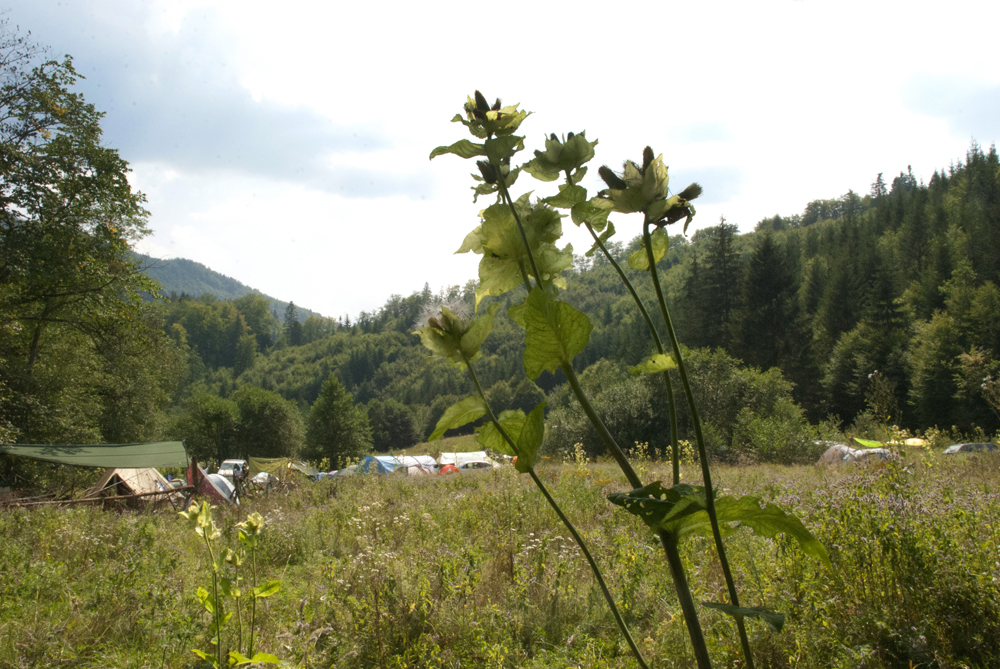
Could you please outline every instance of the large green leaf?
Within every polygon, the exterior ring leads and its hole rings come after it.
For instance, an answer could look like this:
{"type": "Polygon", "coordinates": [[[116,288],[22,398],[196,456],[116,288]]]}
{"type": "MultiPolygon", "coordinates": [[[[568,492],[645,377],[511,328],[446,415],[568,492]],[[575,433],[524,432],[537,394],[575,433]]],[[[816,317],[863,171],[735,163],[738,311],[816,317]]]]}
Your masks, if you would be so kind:
{"type": "Polygon", "coordinates": [[[544,435],[544,410],[547,402],[542,402],[535,407],[527,417],[517,439],[517,444],[520,454],[515,465],[518,472],[525,473],[538,461],[538,451],[542,443],[544,435]]]}
{"type": "Polygon", "coordinates": [[[568,304],[554,299],[536,286],[526,299],[523,311],[520,315],[523,320],[526,332],[524,356],[523,358],[525,370],[530,379],[536,379],[544,370],[553,371],[564,363],[570,363],[575,356],[584,349],[589,340],[592,327],[588,317],[568,304]]]}
{"type": "Polygon", "coordinates": [[[629,371],[632,376],[637,376],[642,373],[650,374],[654,374],[677,368],[676,363],[671,355],[657,353],[650,356],[645,359],[637,365],[628,367],[629,371]]]}
{"type": "MultiPolygon", "coordinates": [[[[665,229],[661,228],[656,228],[650,235],[652,245],[654,260],[658,263],[666,254],[669,249],[669,236],[665,229]]],[[[629,256],[628,261],[629,266],[635,269],[644,271],[649,269],[649,263],[644,243],[640,248],[629,256]]]]}
{"type": "Polygon", "coordinates": [[[462,246],[454,253],[457,254],[471,252],[478,254],[483,254],[482,237],[482,226],[480,225],[467,235],[464,240],[462,246]]]}
{"type": "MultiPolygon", "coordinates": [[[[671,488],[664,488],[659,481],[628,493],[616,493],[609,496],[609,500],[641,518],[651,528],[665,530],[679,539],[692,534],[712,535],[704,488],[680,484],[671,488]]],[[[773,503],[762,507],[759,499],[748,496],[739,498],[723,497],[716,500],[715,506],[721,532],[727,534],[736,529],[730,524],[738,523],[769,539],[781,533],[795,539],[805,553],[819,559],[828,566],[832,566],[825,548],[813,536],[796,516],[786,513],[773,503]]]]}
{"type": "Polygon", "coordinates": [[[616,232],[615,228],[612,222],[608,221],[607,226],[603,233],[600,234],[598,238],[600,245],[597,240],[585,254],[586,257],[591,257],[599,250],[601,245],[605,245],[606,249],[606,244],[609,238],[613,236],[616,232]]]}
{"type": "Polygon", "coordinates": [[[479,264],[479,273],[480,281],[475,293],[476,309],[484,297],[491,295],[496,296],[502,295],[522,285],[523,281],[520,265],[516,261],[506,258],[484,255],[479,264]]]}
{"type": "Polygon", "coordinates": [[[614,493],[608,496],[609,501],[624,508],[629,512],[637,516],[653,530],[664,529],[670,531],[670,524],[676,521],[705,508],[704,489],[686,484],[678,484],[668,489],[659,482],[655,482],[627,493],[614,493]]]}
{"type": "MultiPolygon", "coordinates": [[[[563,249],[559,249],[555,244],[540,244],[535,253],[535,263],[543,281],[556,281],[561,272],[571,267],[573,263],[573,248],[571,244],[567,244],[563,249]]],[[[562,282],[561,288],[565,288],[565,282],[562,282]]]]}
{"type": "Polygon", "coordinates": [[[863,447],[866,448],[884,448],[885,444],[881,442],[854,437],[853,440],[863,447]]]}
{"type": "MultiPolygon", "coordinates": [[[[485,448],[511,456],[519,455],[519,450],[515,451],[503,436],[495,424],[491,421],[484,426],[476,435],[476,440],[485,448]]],[[[505,410],[497,417],[497,421],[502,429],[516,445],[526,419],[524,412],[520,410],[505,410]]]]}
{"type": "Polygon", "coordinates": [[[523,150],[523,137],[512,135],[503,136],[487,139],[483,147],[486,155],[490,163],[494,165],[501,165],[504,160],[513,156],[516,151],[523,150]]]}
{"type": "Polygon", "coordinates": [[[447,409],[438,422],[433,433],[429,436],[428,441],[434,441],[442,437],[447,430],[460,427],[481,417],[486,414],[488,410],[486,405],[478,395],[471,395],[457,402],[447,409]]]}
{"type": "Polygon", "coordinates": [[[448,154],[454,154],[466,159],[478,156],[482,156],[486,155],[484,145],[474,143],[469,140],[463,139],[449,146],[440,146],[434,149],[430,155],[430,160],[438,156],[448,154]]]}
{"type": "Polygon", "coordinates": [[[785,613],[776,612],[766,607],[736,607],[731,604],[714,602],[702,602],[702,605],[708,608],[721,611],[737,619],[746,618],[756,618],[761,620],[769,626],[776,633],[781,632],[785,621],[785,613]]]}
{"type": "Polygon", "coordinates": [[[543,202],[553,207],[562,208],[572,208],[577,204],[585,201],[587,196],[587,190],[583,186],[563,184],[559,186],[559,194],[544,199],[543,202]]]}
{"type": "Polygon", "coordinates": [[[599,233],[608,223],[608,215],[611,213],[613,205],[607,200],[599,198],[593,198],[589,200],[572,205],[571,214],[573,222],[577,225],[588,223],[599,233]]]}
{"type": "Polygon", "coordinates": [[[253,588],[253,596],[256,598],[263,598],[271,596],[279,591],[282,582],[279,580],[273,580],[257,586],[253,588]]]}
{"type": "MultiPolygon", "coordinates": [[[[531,265],[519,228],[510,208],[502,202],[489,207],[482,212],[483,222],[479,229],[478,239],[474,236],[467,238],[462,248],[473,250],[478,246],[482,249],[483,257],[479,266],[480,284],[476,290],[477,306],[485,295],[501,295],[523,284],[522,267],[525,272],[531,272],[531,265]]],[[[553,281],[561,271],[572,265],[572,251],[570,247],[560,250],[553,245],[562,235],[561,215],[552,208],[545,206],[531,206],[526,195],[518,199],[514,204],[520,216],[528,244],[531,249],[543,281],[553,281]]]]}

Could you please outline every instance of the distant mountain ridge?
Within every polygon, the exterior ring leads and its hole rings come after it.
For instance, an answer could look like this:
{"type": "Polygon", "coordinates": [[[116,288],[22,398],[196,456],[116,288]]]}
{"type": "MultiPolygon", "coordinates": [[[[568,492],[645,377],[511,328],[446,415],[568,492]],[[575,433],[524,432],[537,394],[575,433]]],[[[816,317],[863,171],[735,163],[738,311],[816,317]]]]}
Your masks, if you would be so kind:
{"type": "MultiPolygon", "coordinates": [[[[221,300],[232,300],[250,293],[259,294],[270,302],[270,311],[279,321],[283,320],[289,302],[276,299],[246,285],[235,279],[219,273],[200,263],[185,258],[157,259],[140,254],[134,254],[146,274],[160,283],[162,287],[161,293],[166,297],[173,293],[179,295],[183,293],[196,298],[206,293],[211,294],[221,300]]],[[[318,313],[296,304],[299,320],[303,322],[310,316],[323,317],[318,313]]]]}

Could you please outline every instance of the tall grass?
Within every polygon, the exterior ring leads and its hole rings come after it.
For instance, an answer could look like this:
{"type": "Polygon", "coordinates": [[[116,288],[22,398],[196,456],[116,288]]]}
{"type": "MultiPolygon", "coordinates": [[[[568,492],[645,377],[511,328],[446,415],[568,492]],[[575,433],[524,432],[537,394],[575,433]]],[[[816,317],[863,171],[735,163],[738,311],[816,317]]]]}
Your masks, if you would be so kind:
{"type": "MultiPolygon", "coordinates": [[[[296,666],[321,667],[634,667],[587,567],[528,482],[508,468],[443,477],[357,477],[302,486],[289,493],[251,500],[244,508],[215,511],[224,534],[254,509],[266,517],[267,528],[258,554],[262,579],[283,578],[282,591],[262,603],[260,645],[296,666]]],[[[832,574],[788,544],[737,531],[730,543],[735,576],[749,607],[763,602],[789,616],[780,635],[751,622],[751,643],[760,667],[981,667],[1000,666],[1000,458],[978,455],[948,460],[926,455],[903,464],[835,468],[758,466],[720,469],[717,484],[738,495],[753,494],[795,510],[828,548],[837,570],[832,574]]],[[[191,594],[204,576],[197,538],[170,513],[120,515],[89,508],[0,511],[0,667],[192,667],[207,615],[191,594]]],[[[645,655],[658,667],[693,667],[680,611],[670,594],[669,573],[656,555],[655,537],[629,515],[615,512],[604,497],[627,486],[613,466],[587,463],[581,459],[541,466],[541,474],[567,512],[577,518],[645,655]]],[[[725,582],[709,541],[694,541],[683,552],[698,602],[723,599],[725,582]]],[[[731,666],[741,656],[730,618],[705,609],[702,613],[713,661],[731,666]]],[[[669,464],[641,461],[650,475],[669,476],[669,464]]]]}

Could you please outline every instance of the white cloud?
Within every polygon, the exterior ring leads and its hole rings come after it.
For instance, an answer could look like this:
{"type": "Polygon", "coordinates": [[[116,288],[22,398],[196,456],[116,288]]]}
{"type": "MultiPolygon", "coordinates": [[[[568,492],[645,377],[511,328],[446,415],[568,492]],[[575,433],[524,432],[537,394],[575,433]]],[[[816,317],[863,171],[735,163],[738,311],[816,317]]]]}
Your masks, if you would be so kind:
{"type": "MultiPolygon", "coordinates": [[[[462,127],[448,122],[475,87],[536,112],[523,126],[531,151],[548,132],[580,131],[600,140],[594,167],[638,158],[645,144],[664,154],[679,188],[696,179],[706,188],[695,227],[715,224],[721,214],[748,231],[761,217],[799,213],[809,200],[867,191],[875,176],[912,168],[922,178],[964,155],[972,135],[985,145],[997,140],[996,103],[1000,82],[991,39],[973,32],[1000,20],[1000,4],[980,2],[927,3],[789,2],[634,3],[626,8],[539,1],[527,10],[486,3],[268,3],[222,0],[161,0],[141,5],[124,0],[91,5],[17,0],[10,17],[58,53],[70,52],[87,78],[81,90],[106,111],[107,138],[135,165],[134,183],[148,195],[154,234],[143,247],[196,260],[277,297],[332,315],[378,308],[388,295],[467,281],[475,275],[475,257],[450,254],[476,222],[468,174],[475,166],[450,156],[427,162],[430,148],[462,138],[462,127]]],[[[567,221],[567,237],[581,253],[590,242],[567,221]]],[[[595,169],[584,185],[600,188],[595,169]]],[[[525,181],[517,189],[552,187],[525,181]]],[[[623,221],[621,239],[633,236],[623,221]]]]}

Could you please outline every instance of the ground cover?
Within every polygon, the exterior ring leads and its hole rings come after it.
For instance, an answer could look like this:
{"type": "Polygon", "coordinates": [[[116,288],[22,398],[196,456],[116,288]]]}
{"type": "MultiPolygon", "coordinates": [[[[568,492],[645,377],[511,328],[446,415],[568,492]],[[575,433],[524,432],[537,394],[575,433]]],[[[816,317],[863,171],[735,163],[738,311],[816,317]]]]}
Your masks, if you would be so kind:
{"type": "MultiPolygon", "coordinates": [[[[298,667],[630,667],[635,666],[583,561],[534,488],[510,468],[442,477],[358,477],[323,482],[249,501],[243,508],[215,510],[223,540],[235,544],[235,525],[255,510],[266,519],[258,557],[263,579],[282,579],[282,589],[261,603],[259,647],[298,667]]],[[[751,641],[759,667],[987,667],[1000,665],[1000,499],[997,492],[1000,457],[986,455],[950,458],[912,453],[907,462],[834,468],[758,466],[719,468],[719,485],[730,495],[754,494],[796,512],[827,547],[836,570],[828,570],[783,539],[767,540],[738,529],[727,541],[746,606],[764,602],[789,616],[780,634],[752,620],[751,641]]],[[[118,514],[89,508],[5,510],[0,518],[0,667],[198,667],[192,648],[205,648],[209,617],[193,594],[210,579],[200,540],[174,513],[118,514]]],[[[613,465],[547,461],[539,469],[548,486],[586,536],[645,655],[658,667],[689,667],[694,663],[666,567],[651,534],[632,516],[616,512],[604,497],[626,486],[613,465]]],[[[695,540],[684,551],[697,601],[722,600],[725,585],[709,542],[695,540]]],[[[703,619],[715,666],[734,666],[740,645],[730,619],[706,609],[703,619]]],[[[669,478],[669,464],[639,460],[642,479],[669,478]]],[[[697,481],[698,468],[687,464],[684,480],[697,481]]]]}

